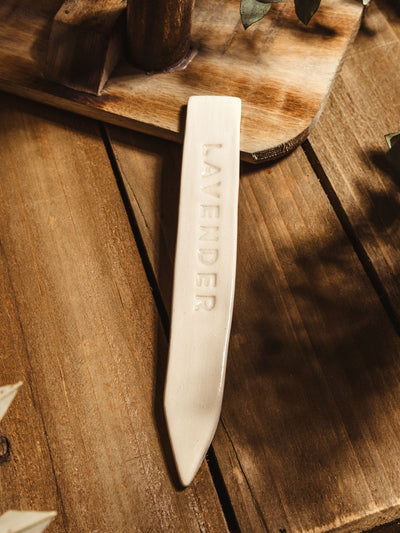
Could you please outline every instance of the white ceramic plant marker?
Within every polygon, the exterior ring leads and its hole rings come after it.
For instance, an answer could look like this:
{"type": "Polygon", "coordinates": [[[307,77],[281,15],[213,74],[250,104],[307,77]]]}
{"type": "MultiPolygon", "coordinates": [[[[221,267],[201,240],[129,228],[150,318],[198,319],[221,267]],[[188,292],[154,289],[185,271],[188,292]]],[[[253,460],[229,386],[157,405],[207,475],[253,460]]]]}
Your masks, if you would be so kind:
{"type": "Polygon", "coordinates": [[[236,264],[237,218],[239,174],[240,128],[241,100],[237,98],[206,96],[196,96],[189,98],[183,155],[177,241],[175,263],[170,348],[164,402],[167,425],[180,479],[184,487],[191,483],[201,464],[215,434],[221,409],[233,305],[236,264]]]}
{"type": "Polygon", "coordinates": [[[48,512],[26,511],[19,511],[9,510],[0,517],[0,533],[41,533],[47,527],[57,514],[55,511],[48,512]]]}
{"type": "Polygon", "coordinates": [[[0,387],[0,422],[3,417],[8,409],[14,398],[18,390],[21,386],[23,382],[19,382],[12,385],[8,385],[0,387]]]}
{"type": "MultiPolygon", "coordinates": [[[[53,520],[57,513],[53,511],[49,512],[21,511],[10,510],[0,516],[0,533],[41,533],[50,523],[53,520]]],[[[2,419],[15,396],[18,390],[21,386],[23,382],[19,382],[12,385],[8,385],[0,387],[0,420],[2,419]]]]}

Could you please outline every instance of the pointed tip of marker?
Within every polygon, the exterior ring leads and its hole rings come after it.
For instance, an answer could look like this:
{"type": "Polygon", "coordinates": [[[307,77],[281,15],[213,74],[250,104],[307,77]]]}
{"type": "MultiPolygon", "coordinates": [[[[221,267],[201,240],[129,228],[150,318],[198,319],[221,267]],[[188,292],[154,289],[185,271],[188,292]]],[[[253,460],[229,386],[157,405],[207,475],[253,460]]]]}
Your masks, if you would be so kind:
{"type": "Polygon", "coordinates": [[[200,468],[202,462],[202,458],[197,465],[196,464],[190,468],[186,465],[182,465],[177,462],[177,468],[179,477],[181,484],[184,488],[188,487],[191,484],[200,468]]]}
{"type": "Polygon", "coordinates": [[[23,384],[22,380],[13,384],[3,385],[5,386],[0,386],[0,392],[5,395],[6,394],[8,394],[18,390],[23,384]]]}
{"type": "Polygon", "coordinates": [[[18,533],[23,531],[28,533],[29,531],[42,532],[51,522],[57,515],[57,511],[30,511],[8,510],[7,512],[0,516],[0,531],[6,531],[18,533]]]}
{"type": "Polygon", "coordinates": [[[23,384],[23,382],[21,381],[18,382],[10,386],[12,390],[16,392],[20,389],[23,384]]]}
{"type": "Polygon", "coordinates": [[[186,487],[190,485],[198,472],[214,436],[218,424],[220,413],[220,408],[215,408],[202,411],[200,409],[197,415],[184,409],[185,407],[175,402],[169,402],[166,397],[165,406],[165,412],[167,425],[178,474],[182,485],[186,487]]]}
{"type": "Polygon", "coordinates": [[[23,382],[21,381],[11,385],[0,386],[0,419],[1,420],[7,411],[23,382]]]}

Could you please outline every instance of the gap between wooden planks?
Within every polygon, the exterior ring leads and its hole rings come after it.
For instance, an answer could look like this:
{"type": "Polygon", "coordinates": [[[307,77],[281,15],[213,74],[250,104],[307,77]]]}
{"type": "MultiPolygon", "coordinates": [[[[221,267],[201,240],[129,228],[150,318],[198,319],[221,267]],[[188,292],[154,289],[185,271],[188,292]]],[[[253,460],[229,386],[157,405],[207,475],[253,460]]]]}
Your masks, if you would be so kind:
{"type": "Polygon", "coordinates": [[[1,300],[0,375],[8,384],[23,379],[24,385],[1,424],[0,432],[8,437],[11,447],[11,460],[0,465],[0,514],[9,508],[56,509],[59,515],[48,532],[119,532],[172,530],[182,532],[202,530],[228,531],[208,468],[204,464],[194,484],[184,492],[177,490],[168,467],[167,439],[159,419],[160,384],[158,374],[165,361],[165,339],[153,299],[98,127],[96,123],[1,94],[0,102],[0,141],[2,148],[2,164],[0,170],[0,260],[1,300]]]}
{"type": "MultiPolygon", "coordinates": [[[[351,529],[359,518],[361,528],[372,525],[369,519],[377,510],[368,483],[375,483],[384,470],[376,456],[372,479],[367,483],[360,460],[367,471],[369,441],[356,443],[346,435],[368,430],[359,409],[368,421],[368,409],[376,409],[383,400],[373,394],[371,404],[365,407],[362,388],[356,396],[358,380],[367,381],[365,394],[378,393],[370,382],[381,361],[373,353],[384,343],[386,350],[384,358],[396,377],[398,370],[395,359],[399,345],[391,325],[329,206],[328,202],[303,154],[298,152],[275,167],[256,172],[244,167],[242,183],[237,297],[223,415],[223,425],[215,442],[216,454],[241,527],[245,531],[280,528],[289,531],[313,531],[314,526],[333,530],[334,520],[351,529]],[[366,308],[374,313],[375,327],[371,326],[365,316],[366,308]],[[334,464],[339,458],[329,456],[334,451],[343,454],[339,465],[334,464]],[[303,512],[298,523],[295,513],[303,512]],[[279,503],[285,495],[285,508],[279,503]],[[342,389],[335,391],[337,381],[342,389]],[[347,513],[339,510],[347,505],[347,513]]],[[[163,253],[174,239],[170,197],[178,182],[179,150],[173,145],[157,149],[154,140],[112,129],[111,138],[129,190],[135,192],[132,202],[155,271],[161,270],[169,281],[168,287],[160,286],[165,302],[169,299],[171,275],[164,274],[168,264],[163,253]],[[142,173],[145,168],[147,178],[145,186],[142,173]]],[[[391,426],[391,421],[383,418],[381,426],[370,428],[376,439],[391,426]]],[[[382,522],[395,517],[389,507],[376,518],[382,522]]],[[[379,451],[385,456],[386,435],[379,451]]],[[[396,448],[392,448],[391,460],[395,460],[396,448]]],[[[382,488],[382,501],[388,494],[382,488]]]]}
{"type": "MultiPolygon", "coordinates": [[[[399,438],[399,339],[340,223],[304,154],[299,151],[277,165],[256,170],[243,166],[239,207],[240,221],[236,307],[232,336],[222,423],[215,439],[215,451],[242,531],[273,531],[302,532],[330,531],[355,532],[388,522],[400,516],[400,480],[398,476],[399,438]]],[[[180,149],[110,127],[110,139],[152,265],[165,303],[169,309],[178,193],[180,149]]],[[[325,115],[331,125],[329,146],[335,147],[336,139],[351,140],[346,150],[350,157],[358,121],[365,127],[365,105],[361,104],[352,121],[338,118],[352,112],[358,97],[365,104],[371,85],[359,74],[363,60],[367,69],[382,63],[381,93],[390,95],[393,78],[388,79],[389,60],[384,61],[387,33],[370,32],[368,48],[364,55],[365,33],[361,34],[348,61],[351,66],[358,55],[358,70],[344,103],[340,93],[325,115]]],[[[310,141],[318,157],[325,145],[317,143],[325,133],[323,122],[310,141]]],[[[389,25],[377,8],[371,8],[369,24],[380,21],[384,29],[389,25]]],[[[386,110],[384,101],[375,101],[372,129],[377,125],[377,116],[386,110]]],[[[373,177],[380,175],[374,161],[364,156],[363,164],[373,177]]],[[[347,159],[341,167],[338,154],[334,162],[346,177],[347,159]]],[[[395,55],[399,44],[388,29],[395,55]]],[[[352,77],[345,63],[343,76],[352,77]]],[[[331,175],[336,167],[331,163],[331,175]]]]}
{"type": "MultiPolygon", "coordinates": [[[[398,443],[394,432],[399,424],[390,418],[395,414],[392,403],[396,404],[397,395],[395,365],[390,356],[398,353],[398,344],[373,292],[320,190],[310,167],[301,153],[296,153],[291,159],[278,165],[255,172],[245,166],[242,187],[244,194],[241,210],[242,224],[245,233],[241,240],[245,253],[239,265],[246,284],[241,290],[243,294],[248,288],[254,272],[259,273],[262,282],[255,289],[262,287],[265,291],[254,309],[250,306],[246,307],[247,293],[242,300],[244,308],[238,317],[234,353],[239,360],[233,367],[232,374],[237,380],[243,365],[249,365],[254,384],[248,378],[247,387],[239,382],[237,391],[231,384],[231,392],[220,440],[216,442],[216,451],[238,517],[244,530],[261,531],[270,519],[266,515],[270,501],[264,502],[272,489],[261,478],[270,458],[273,439],[267,440],[263,449],[249,437],[243,441],[243,435],[237,431],[242,419],[247,418],[247,423],[255,422],[253,436],[265,436],[266,431],[282,439],[282,432],[275,431],[280,424],[285,431],[287,425],[268,417],[268,410],[262,412],[257,400],[267,401],[264,394],[256,395],[257,391],[269,394],[274,391],[275,379],[260,383],[259,372],[265,367],[261,356],[267,348],[273,356],[272,369],[282,371],[277,376],[284,394],[276,396],[274,405],[280,407],[279,401],[290,401],[290,394],[297,397],[300,388],[302,402],[294,404],[301,410],[310,403],[314,396],[294,380],[295,393],[285,380],[289,370],[293,369],[292,360],[287,357],[279,342],[286,342],[287,353],[292,354],[291,346],[303,349],[306,367],[301,377],[308,371],[311,377],[306,384],[319,383],[320,374],[308,360],[324,356],[324,368],[334,372],[331,382],[337,384],[334,378],[339,372],[342,389],[338,391],[331,389],[332,395],[343,394],[339,406],[347,415],[345,427],[354,431],[338,435],[338,443],[344,446],[346,454],[355,457],[353,478],[347,479],[341,493],[318,493],[319,500],[311,509],[310,520],[321,519],[314,507],[328,501],[330,514],[334,512],[333,506],[343,507],[346,491],[361,472],[366,474],[361,486],[352,495],[353,508],[358,508],[361,518],[360,527],[366,527],[371,519],[381,522],[393,518],[397,512],[397,503],[388,508],[388,502],[395,501],[397,493],[395,459],[398,443]],[[259,318],[260,326],[273,325],[270,331],[279,333],[264,338],[271,344],[254,351],[254,345],[263,344],[263,338],[249,339],[245,324],[252,317],[259,318]],[[376,333],[380,333],[371,346],[357,345],[366,329],[367,341],[376,333]],[[327,324],[331,337],[325,341],[315,330],[327,324]],[[253,362],[240,360],[241,354],[257,356],[262,368],[253,362]],[[345,384],[359,404],[343,405],[347,399],[345,384]],[[288,336],[281,340],[279,318],[284,319],[288,336]],[[370,450],[358,441],[366,439],[365,435],[375,437],[370,450]],[[308,233],[314,237],[312,244],[297,242],[308,233]],[[332,281],[325,293],[325,280],[317,276],[326,273],[332,281]],[[232,407],[234,393],[244,392],[237,402],[237,410],[232,407]],[[346,319],[357,317],[359,322],[346,325],[346,319]],[[277,310],[276,317],[266,306],[265,301],[277,310]],[[253,243],[261,248],[253,247],[256,253],[250,255],[248,249],[253,243]],[[304,249],[310,252],[304,260],[299,252],[304,249]],[[364,398],[365,389],[376,396],[371,398],[364,398]],[[344,359],[350,348],[355,358],[344,359]],[[259,228],[249,226],[253,219],[260,224],[259,228]],[[267,419],[273,422],[272,428],[264,428],[267,419]],[[391,444],[393,449],[382,455],[381,466],[379,452],[387,451],[391,444]],[[272,265],[267,251],[276,257],[272,265]],[[254,464],[261,469],[259,476],[254,471],[254,464]],[[286,313],[281,310],[287,295],[286,313]],[[277,214],[275,221],[270,220],[274,209],[277,214]],[[340,347],[330,345],[340,339],[340,347]],[[288,237],[281,243],[282,232],[288,237]],[[254,210],[255,201],[262,205],[254,210]],[[374,362],[384,367],[375,369],[374,362]],[[308,316],[310,308],[316,316],[308,316]],[[249,396],[252,402],[241,401],[249,396]],[[380,497],[382,506],[376,505],[380,497]],[[251,453],[260,449],[263,453],[251,453]],[[248,274],[247,266],[253,270],[248,274]]],[[[165,169],[165,159],[168,155],[168,145],[163,145],[167,155],[159,157],[157,149],[149,147],[146,140],[138,136],[133,139],[138,144],[135,156],[142,165],[153,162],[155,175],[150,175],[145,165],[140,172],[153,180],[164,166],[164,179],[156,185],[173,195],[173,189],[176,185],[176,169],[165,169]],[[172,176],[174,184],[164,183],[172,176]]],[[[332,487],[326,482],[344,481],[338,474],[346,475],[346,469],[335,470],[336,463],[331,460],[341,458],[340,454],[326,457],[315,469],[323,477],[317,480],[325,489],[332,487]]],[[[305,435],[318,430],[315,418],[310,421],[288,410],[291,419],[287,421],[289,432],[303,438],[292,424],[299,419],[304,426],[305,435]]],[[[173,217],[164,204],[167,218],[161,216],[161,224],[164,228],[167,249],[173,241],[173,233],[169,225],[173,217]]],[[[278,509],[276,514],[287,517],[296,528],[296,513],[287,504],[278,509]]],[[[358,518],[335,512],[343,521],[339,529],[353,528],[358,518]]],[[[271,478],[280,480],[276,473],[280,466],[277,460],[288,462],[291,454],[275,458],[271,468],[271,478]]],[[[281,493],[287,498],[291,484],[280,481],[275,490],[282,501],[281,493]]],[[[147,181],[147,190],[143,194],[153,195],[153,203],[160,201],[159,193],[147,181]]],[[[304,484],[304,469],[298,464],[299,482],[304,484]]],[[[321,452],[333,450],[320,442],[321,452]]],[[[332,444],[333,436],[328,433],[325,444],[332,444]]],[[[328,413],[328,421],[335,421],[334,411],[328,413]]],[[[309,512],[308,501],[301,501],[302,506],[309,512]]],[[[309,469],[308,457],[300,457],[309,469]]],[[[144,230],[145,242],[151,252],[147,236],[144,230]]],[[[299,518],[306,523],[305,511],[299,518]]],[[[146,207],[143,198],[139,203],[140,207],[146,207]]],[[[133,191],[139,198],[139,187],[133,191]]],[[[158,248],[156,232],[153,241],[158,248]]],[[[174,159],[179,163],[179,150],[174,159]]],[[[298,446],[296,451],[302,450],[304,446],[298,446]]],[[[301,361],[299,356],[293,363],[301,361]]],[[[333,449],[341,450],[341,445],[333,449]]],[[[157,233],[157,220],[154,226],[157,233]]]]}
{"type": "Polygon", "coordinates": [[[366,254],[366,267],[380,283],[379,290],[385,300],[398,330],[400,325],[400,178],[384,159],[387,148],[384,134],[400,130],[400,73],[398,67],[400,63],[400,12],[395,10],[394,5],[379,0],[369,9],[355,46],[345,62],[320,123],[310,138],[310,143],[316,152],[330,189],[328,193],[332,202],[339,202],[346,216],[343,222],[353,232],[366,254]]]}

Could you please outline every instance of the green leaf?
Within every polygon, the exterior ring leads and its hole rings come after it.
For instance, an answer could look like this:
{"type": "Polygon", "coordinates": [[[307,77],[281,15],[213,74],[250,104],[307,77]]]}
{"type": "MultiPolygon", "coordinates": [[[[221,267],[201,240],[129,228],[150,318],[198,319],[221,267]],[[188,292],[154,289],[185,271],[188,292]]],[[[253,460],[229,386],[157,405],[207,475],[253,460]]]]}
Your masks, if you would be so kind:
{"type": "Polygon", "coordinates": [[[385,138],[388,145],[389,149],[391,149],[393,145],[400,141],[400,132],[395,132],[397,133],[392,133],[385,135],[385,138]],[[392,140],[393,138],[393,142],[392,140]]]}
{"type": "MultiPolygon", "coordinates": [[[[272,3],[285,1],[283,0],[241,0],[240,11],[242,23],[245,29],[262,19],[270,10],[272,3]]],[[[298,17],[306,26],[320,6],[321,0],[294,0],[297,17],[298,17]]],[[[362,0],[364,7],[370,4],[372,0],[362,0]]]]}
{"type": "Polygon", "coordinates": [[[253,24],[258,21],[262,19],[269,11],[273,2],[265,2],[257,0],[241,0],[240,10],[241,20],[244,27],[246,29],[253,24]]]}
{"type": "Polygon", "coordinates": [[[320,5],[321,0],[295,0],[295,10],[297,16],[306,26],[312,17],[318,9],[320,5]]]}
{"type": "Polygon", "coordinates": [[[400,172],[400,132],[388,134],[384,136],[389,147],[389,150],[386,155],[389,162],[394,169],[398,172],[400,172]]]}

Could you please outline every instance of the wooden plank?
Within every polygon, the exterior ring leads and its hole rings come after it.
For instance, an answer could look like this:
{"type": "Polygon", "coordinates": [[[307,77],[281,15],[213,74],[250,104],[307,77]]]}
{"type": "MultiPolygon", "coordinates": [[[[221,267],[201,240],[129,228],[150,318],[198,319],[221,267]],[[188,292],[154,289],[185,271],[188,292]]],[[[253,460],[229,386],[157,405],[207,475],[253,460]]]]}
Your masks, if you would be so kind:
{"type": "MultiPolygon", "coordinates": [[[[98,128],[95,123],[2,95],[0,141],[2,146],[0,239],[16,302],[1,301],[2,312],[11,314],[12,331],[18,331],[15,316],[17,311],[30,365],[27,369],[34,388],[36,407],[43,419],[68,531],[227,531],[226,525],[206,464],[193,485],[184,492],[177,490],[169,471],[167,440],[160,417],[162,388],[159,375],[165,363],[165,340],[151,292],[98,128]]],[[[32,455],[24,449],[13,469],[17,488],[25,479],[24,470],[32,455]]],[[[29,491],[33,501],[39,498],[41,487],[35,484],[45,473],[32,474],[29,491]]],[[[30,429],[29,411],[18,416],[18,420],[30,429]]],[[[11,425],[7,432],[13,443],[21,440],[11,425]]],[[[25,501],[14,493],[14,506],[25,501]]]]}
{"type": "MultiPolygon", "coordinates": [[[[66,523],[63,508],[62,498],[60,497],[40,408],[38,404],[37,387],[31,376],[29,356],[20,321],[13,288],[10,278],[10,267],[2,245],[0,248],[0,292],[1,296],[0,315],[0,375],[2,384],[23,380],[23,384],[0,424],[0,434],[7,452],[0,459],[0,515],[12,508],[44,510],[57,510],[58,515],[50,530],[54,533],[66,531],[66,523]]],[[[1,200],[3,206],[3,194],[0,190],[1,200]]],[[[5,214],[2,208],[2,221],[5,214]]]]}
{"type": "Polygon", "coordinates": [[[243,104],[241,138],[242,157],[253,162],[276,158],[292,150],[307,136],[317,119],[346,50],[357,30],[362,12],[362,4],[360,0],[349,1],[325,0],[309,26],[305,27],[296,19],[293,2],[276,3],[263,21],[245,31],[240,24],[238,0],[197,0],[194,9],[192,39],[198,50],[197,56],[185,70],[167,74],[159,73],[151,76],[124,63],[119,66],[99,97],[67,89],[44,79],[42,75],[46,56],[50,22],[54,15],[56,0],[39,0],[34,3],[23,0],[4,0],[0,8],[0,88],[27,97],[116,124],[166,138],[181,141],[183,137],[185,106],[190,95],[210,94],[241,97],[243,104]]]}
{"type": "MultiPolygon", "coordinates": [[[[400,448],[400,405],[399,364],[400,342],[303,152],[297,151],[279,164],[258,169],[243,165],[239,201],[239,233],[236,298],[222,420],[213,446],[242,531],[339,532],[357,532],[400,517],[400,482],[396,473],[400,448]]],[[[180,150],[177,146],[157,143],[143,136],[109,127],[110,137],[127,191],[155,272],[159,273],[160,290],[168,303],[172,278],[171,262],[161,258],[174,256],[171,247],[174,239],[180,150]]]]}
{"type": "Polygon", "coordinates": [[[364,27],[345,63],[325,112],[318,127],[310,138],[311,145],[316,152],[332,194],[340,203],[350,226],[365,251],[382,287],[382,293],[386,293],[399,325],[400,323],[400,298],[399,275],[400,253],[399,210],[399,177],[384,159],[387,149],[384,134],[400,130],[400,104],[398,96],[400,89],[400,36],[395,30],[400,27],[400,16],[393,17],[393,11],[387,11],[391,24],[380,10],[378,2],[369,9],[364,22],[364,27]]]}
{"type": "Polygon", "coordinates": [[[239,451],[237,455],[266,523],[290,531],[359,531],[390,519],[399,511],[400,486],[396,477],[386,476],[395,466],[399,449],[397,430],[398,411],[394,405],[391,410],[392,394],[398,395],[398,340],[376,298],[302,154],[297,154],[277,167],[259,175],[249,173],[243,176],[239,226],[242,230],[239,251],[238,283],[236,297],[236,319],[231,344],[231,365],[228,371],[224,424],[239,451]],[[243,439],[244,423],[252,413],[257,413],[249,431],[243,439]],[[238,415],[243,404],[247,408],[238,415]]]}

